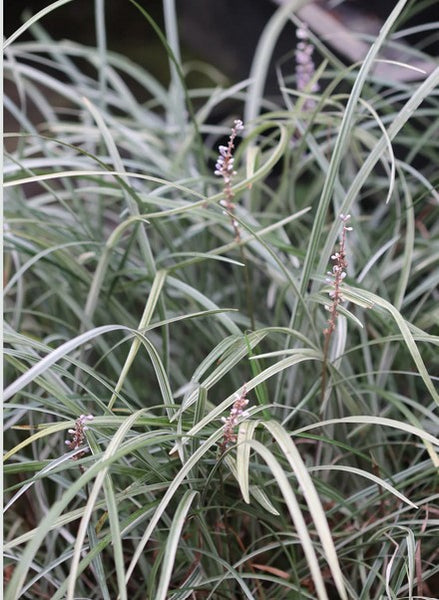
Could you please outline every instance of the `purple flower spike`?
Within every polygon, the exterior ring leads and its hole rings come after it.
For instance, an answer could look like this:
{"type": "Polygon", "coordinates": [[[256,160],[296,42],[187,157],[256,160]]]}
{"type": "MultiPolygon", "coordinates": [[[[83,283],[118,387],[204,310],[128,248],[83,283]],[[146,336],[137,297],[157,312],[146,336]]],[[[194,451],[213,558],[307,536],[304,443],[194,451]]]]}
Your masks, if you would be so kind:
{"type": "Polygon", "coordinates": [[[238,242],[240,238],[239,224],[233,216],[235,206],[233,203],[234,194],[232,188],[232,177],[237,174],[234,168],[234,161],[233,152],[235,147],[234,142],[238,133],[244,129],[243,123],[240,119],[236,119],[230,135],[228,144],[227,146],[221,145],[218,147],[219,153],[215,166],[214,174],[223,178],[225,199],[221,200],[220,204],[226,209],[225,214],[231,213],[231,221],[235,234],[235,238],[238,242]]]}
{"type": "MultiPolygon", "coordinates": [[[[302,24],[296,31],[296,37],[300,40],[297,44],[295,53],[296,63],[296,85],[299,92],[313,93],[318,91],[319,87],[317,83],[309,84],[315,75],[315,67],[312,55],[315,47],[310,43],[309,38],[308,29],[306,24],[302,24]]],[[[306,98],[304,105],[304,111],[311,111],[315,108],[316,102],[311,98],[306,98]]]]}

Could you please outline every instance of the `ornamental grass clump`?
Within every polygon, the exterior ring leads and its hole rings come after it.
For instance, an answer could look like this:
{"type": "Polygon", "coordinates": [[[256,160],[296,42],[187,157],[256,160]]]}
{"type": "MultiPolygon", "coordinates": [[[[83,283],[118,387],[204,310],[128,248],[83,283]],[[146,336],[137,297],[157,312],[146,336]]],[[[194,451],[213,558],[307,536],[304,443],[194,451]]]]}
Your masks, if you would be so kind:
{"type": "MultiPolygon", "coordinates": [[[[193,85],[199,61],[182,62],[178,42],[179,18],[185,2],[163,1],[164,33],[142,6],[156,3],[128,1],[122,7],[145,20],[139,49],[157,32],[167,81],[157,81],[149,70],[106,48],[105,22],[114,15],[105,1],[56,0],[4,41],[6,151],[4,155],[4,380],[4,600],[125,600],[244,599],[371,600],[437,597],[438,378],[439,194],[436,189],[439,70],[423,45],[407,44],[409,78],[402,84],[376,74],[388,49],[397,52],[408,32],[397,27],[421,4],[399,0],[361,64],[343,64],[313,36],[321,58],[319,102],[311,116],[302,109],[312,95],[311,52],[303,36],[297,76],[292,63],[293,42],[280,63],[273,52],[282,28],[294,39],[292,3],[282,3],[261,34],[246,79],[228,86],[215,69],[202,67],[202,83],[193,85]],[[44,29],[47,12],[82,6],[96,27],[97,45],[81,45],[72,34],[57,42],[44,29]],[[218,139],[223,140],[214,174],[207,169],[218,139]],[[412,66],[420,59],[434,66],[428,73],[412,66]],[[328,286],[321,288],[329,263],[328,286]],[[351,235],[349,212],[356,221],[351,235]],[[271,88],[278,73],[279,90],[271,88]]],[[[431,22],[416,30],[434,38],[431,22]]]]}

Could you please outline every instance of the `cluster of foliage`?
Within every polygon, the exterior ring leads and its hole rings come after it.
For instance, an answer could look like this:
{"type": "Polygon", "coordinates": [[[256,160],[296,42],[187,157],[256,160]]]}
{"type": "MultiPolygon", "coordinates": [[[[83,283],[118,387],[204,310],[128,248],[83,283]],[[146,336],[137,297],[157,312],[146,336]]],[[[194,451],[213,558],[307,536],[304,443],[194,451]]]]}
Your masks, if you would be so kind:
{"type": "MultiPolygon", "coordinates": [[[[409,9],[405,0],[398,2],[362,64],[346,67],[291,13],[292,3],[277,10],[260,38],[249,80],[225,87],[215,69],[197,64],[211,84],[188,90],[188,69],[181,63],[173,1],[165,0],[166,37],[137,2],[130,5],[160,37],[170,65],[170,86],[162,86],[147,71],[105,48],[104,2],[96,2],[97,44],[94,48],[67,41],[53,42],[38,22],[67,0],[59,0],[24,24],[5,44],[5,70],[17,93],[5,98],[5,107],[18,123],[18,132],[6,135],[5,186],[5,483],[5,598],[127,600],[334,598],[362,600],[432,596],[438,580],[438,448],[439,195],[434,188],[438,160],[439,68],[412,81],[391,81],[374,75],[375,62],[387,44],[398,50],[409,9]],[[294,50],[277,67],[279,90],[278,99],[264,96],[269,59],[279,33],[292,21],[301,32],[302,53],[313,43],[315,70],[307,64],[305,84],[299,85],[294,50]],[[149,100],[140,102],[131,90],[143,90],[149,100]],[[34,41],[21,41],[23,30],[32,30],[34,41]]],[[[412,62],[429,57],[411,45],[412,62]]]]}

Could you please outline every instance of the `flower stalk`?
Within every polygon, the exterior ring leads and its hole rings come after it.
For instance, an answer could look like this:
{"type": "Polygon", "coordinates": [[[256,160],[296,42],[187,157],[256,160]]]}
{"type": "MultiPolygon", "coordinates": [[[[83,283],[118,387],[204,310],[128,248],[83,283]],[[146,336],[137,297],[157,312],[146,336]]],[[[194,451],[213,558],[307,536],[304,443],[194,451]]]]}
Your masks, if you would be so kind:
{"type": "Polygon", "coordinates": [[[326,327],[323,332],[325,338],[324,342],[323,355],[322,386],[322,401],[324,400],[326,385],[326,378],[329,349],[331,337],[335,330],[340,306],[344,300],[342,289],[342,285],[347,273],[348,262],[346,256],[346,240],[347,232],[352,231],[352,227],[348,226],[350,215],[341,214],[340,219],[342,223],[342,229],[339,240],[339,249],[331,257],[333,263],[332,270],[327,272],[326,282],[330,284],[331,288],[328,293],[331,300],[330,305],[325,305],[325,309],[329,311],[329,315],[326,327]]]}
{"type": "Polygon", "coordinates": [[[223,438],[220,447],[220,454],[223,455],[228,446],[236,442],[236,428],[238,425],[240,420],[246,418],[250,415],[246,409],[249,401],[246,397],[247,391],[244,385],[240,394],[236,394],[236,398],[232,406],[228,417],[222,417],[223,424],[223,438]]]}
{"type": "Polygon", "coordinates": [[[239,132],[243,130],[244,126],[241,120],[236,119],[229,138],[227,146],[222,145],[218,146],[219,154],[215,167],[214,174],[223,178],[224,184],[224,192],[225,198],[219,202],[224,207],[224,214],[229,214],[231,219],[232,226],[234,230],[235,240],[239,242],[241,239],[238,223],[234,217],[234,212],[236,207],[233,202],[234,194],[232,188],[232,178],[237,174],[234,168],[234,159],[233,154],[235,146],[234,141],[239,132]]]}
{"type": "Polygon", "coordinates": [[[253,292],[251,286],[249,271],[245,259],[244,249],[241,243],[241,236],[239,224],[235,217],[235,210],[236,206],[233,201],[234,197],[234,193],[232,187],[232,179],[237,173],[234,169],[234,158],[233,154],[235,147],[235,140],[238,134],[245,129],[243,123],[240,119],[235,119],[227,145],[221,145],[218,147],[219,155],[215,165],[214,175],[222,177],[224,184],[224,198],[220,201],[224,214],[229,216],[234,233],[235,240],[239,245],[239,250],[244,268],[244,274],[246,299],[251,329],[255,330],[255,323],[253,305],[253,292]]]}
{"type": "Polygon", "coordinates": [[[347,275],[346,270],[348,265],[346,257],[346,232],[352,231],[352,227],[346,225],[351,216],[341,214],[340,218],[342,222],[342,230],[340,238],[339,250],[331,256],[333,263],[332,271],[327,272],[326,282],[330,284],[332,288],[329,292],[329,296],[333,302],[329,305],[324,306],[329,311],[328,326],[323,332],[326,338],[329,338],[336,329],[336,322],[338,315],[338,310],[339,306],[344,300],[341,288],[343,281],[347,275]]]}
{"type": "MultiPolygon", "coordinates": [[[[65,441],[65,445],[71,450],[76,450],[80,449],[82,445],[86,442],[85,433],[88,428],[86,423],[90,421],[94,418],[92,414],[86,415],[82,414],[75,422],[75,427],[67,430],[71,437],[71,439],[65,441]]],[[[83,450],[75,454],[72,458],[72,460],[78,460],[84,456],[89,450],[87,445],[83,450]]]]}
{"type": "MultiPolygon", "coordinates": [[[[295,52],[296,68],[296,83],[298,91],[304,93],[314,93],[320,90],[317,82],[310,84],[315,74],[315,65],[312,56],[315,48],[309,40],[309,34],[307,25],[304,23],[297,29],[296,33],[298,40],[295,52]]],[[[303,107],[305,111],[312,111],[317,104],[313,98],[309,97],[305,101],[303,107]]]]}

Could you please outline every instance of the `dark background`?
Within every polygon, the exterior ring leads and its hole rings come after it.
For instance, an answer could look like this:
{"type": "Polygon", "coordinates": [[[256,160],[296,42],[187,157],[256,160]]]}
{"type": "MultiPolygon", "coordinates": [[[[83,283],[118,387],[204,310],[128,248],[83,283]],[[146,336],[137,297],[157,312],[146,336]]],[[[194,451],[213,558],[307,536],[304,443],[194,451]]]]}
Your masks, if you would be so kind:
{"type": "MultiPolygon", "coordinates": [[[[264,26],[278,6],[270,0],[177,0],[176,5],[184,59],[200,59],[212,64],[233,80],[238,80],[247,77],[256,45],[264,26]]],[[[152,74],[163,80],[164,75],[158,50],[167,65],[167,60],[156,35],[138,10],[127,0],[106,0],[105,6],[108,48],[127,56],[136,62],[148,68],[152,74]]],[[[88,45],[95,44],[94,0],[74,0],[45,16],[40,23],[53,39],[69,39],[88,45]]],[[[6,0],[4,4],[4,33],[6,38],[22,24],[26,14],[34,14],[52,3],[48,0],[6,0]]],[[[363,14],[374,14],[384,20],[396,3],[392,0],[370,1],[350,0],[344,4],[363,14]]],[[[162,28],[162,0],[139,0],[139,4],[145,8],[162,28]]],[[[294,48],[294,30],[291,25],[291,31],[285,31],[281,38],[276,52],[278,57],[294,48]]],[[[322,7],[331,8],[331,2],[321,2],[322,7]]],[[[27,31],[21,39],[32,39],[27,31]]]]}
{"type": "MultiPolygon", "coordinates": [[[[256,46],[267,21],[278,7],[273,0],[176,0],[176,5],[183,60],[201,60],[218,68],[231,82],[243,80],[248,77],[256,46]]],[[[169,78],[169,65],[165,50],[150,24],[129,0],[105,0],[105,16],[108,48],[124,55],[145,68],[165,85],[169,78]]],[[[94,0],[72,0],[44,17],[39,23],[54,40],[67,39],[87,45],[95,45],[94,0]]],[[[318,3],[349,27],[349,20],[354,18],[366,28],[366,22],[374,22],[374,27],[378,28],[396,4],[395,0],[323,0],[318,3]]],[[[6,38],[23,23],[26,14],[34,14],[53,3],[49,0],[6,0],[4,4],[4,34],[6,38]]],[[[424,7],[404,27],[437,20],[438,0],[428,5],[428,1],[413,0],[409,5],[424,7]]],[[[293,51],[296,43],[294,25],[286,25],[278,43],[273,57],[274,62],[293,51]]],[[[141,4],[163,30],[162,0],[137,0],[141,4]]],[[[419,37],[418,42],[424,43],[426,37],[430,38],[428,50],[433,56],[437,56],[439,49],[437,32],[419,37]]],[[[268,90],[277,90],[275,70],[269,69],[268,90]]],[[[33,39],[31,33],[27,30],[19,40],[33,39]]]]}

